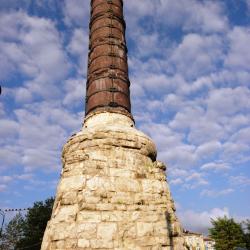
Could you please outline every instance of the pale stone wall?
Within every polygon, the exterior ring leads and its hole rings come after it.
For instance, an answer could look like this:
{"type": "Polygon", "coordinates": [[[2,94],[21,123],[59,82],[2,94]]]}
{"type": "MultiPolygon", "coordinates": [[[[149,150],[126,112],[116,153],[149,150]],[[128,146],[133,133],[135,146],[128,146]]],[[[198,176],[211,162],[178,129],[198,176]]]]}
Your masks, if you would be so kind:
{"type": "Polygon", "coordinates": [[[185,245],[186,249],[195,250],[206,250],[206,249],[203,236],[202,234],[192,233],[185,233],[184,236],[185,245]]]}
{"type": "Polygon", "coordinates": [[[156,149],[153,141],[141,132],[135,129],[133,121],[125,115],[108,113],[101,113],[88,117],[85,121],[82,131],[71,137],[64,147],[62,156],[63,166],[61,177],[57,190],[56,198],[51,219],[48,223],[41,250],[58,249],[151,249],[171,249],[182,250],[184,242],[180,225],[175,215],[175,207],[166,181],[164,164],[155,160],[156,156],[156,149]]]}

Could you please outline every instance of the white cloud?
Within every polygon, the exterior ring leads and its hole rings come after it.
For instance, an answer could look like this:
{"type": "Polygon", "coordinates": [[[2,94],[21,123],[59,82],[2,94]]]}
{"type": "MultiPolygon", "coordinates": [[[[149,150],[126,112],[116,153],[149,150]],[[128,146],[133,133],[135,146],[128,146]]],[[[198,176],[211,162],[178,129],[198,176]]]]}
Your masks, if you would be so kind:
{"type": "Polygon", "coordinates": [[[211,171],[209,170],[217,172],[218,171],[226,171],[232,168],[228,165],[229,164],[223,163],[209,162],[211,163],[207,163],[201,166],[201,170],[207,171],[211,171]]]}
{"type": "Polygon", "coordinates": [[[70,66],[68,62],[67,57],[63,49],[63,42],[57,29],[52,21],[44,18],[32,17],[23,12],[2,13],[0,19],[0,46],[2,53],[2,59],[0,65],[1,72],[5,72],[4,78],[11,78],[11,72],[23,74],[28,80],[24,84],[26,88],[17,88],[15,93],[17,101],[31,101],[31,93],[41,96],[46,97],[53,95],[54,96],[60,92],[60,88],[54,84],[58,81],[63,79],[67,74],[70,66]]]}
{"type": "MultiPolygon", "coordinates": [[[[2,171],[6,169],[15,164],[20,163],[20,150],[19,148],[16,144],[15,145],[13,140],[10,145],[9,146],[8,140],[5,141],[6,145],[0,147],[0,158],[1,160],[0,171],[2,171]],[[11,145],[12,144],[13,142],[13,145],[11,145]]],[[[2,138],[5,139],[6,137],[2,138]]]]}
{"type": "Polygon", "coordinates": [[[131,25],[136,23],[141,18],[145,16],[149,16],[154,18],[154,21],[160,24],[177,27],[181,27],[185,30],[192,31],[215,32],[224,32],[228,27],[228,21],[225,15],[223,5],[218,2],[208,1],[202,2],[195,0],[181,0],[177,1],[165,0],[144,0],[143,2],[137,1],[130,1],[125,5],[127,16],[127,20],[131,25]]]}
{"type": "Polygon", "coordinates": [[[14,166],[18,163],[22,165],[26,171],[34,171],[38,168],[43,171],[53,171],[60,166],[60,159],[61,149],[67,138],[75,130],[79,130],[80,126],[81,126],[82,114],[75,114],[65,110],[62,106],[50,103],[39,103],[35,104],[27,105],[25,109],[21,109],[15,110],[16,122],[1,120],[3,126],[2,127],[1,143],[5,145],[0,148],[1,165],[2,170],[8,166],[14,166]],[[10,134],[14,131],[14,135],[10,138],[10,134]],[[12,125],[14,129],[10,130],[10,125],[12,125]]]}
{"type": "Polygon", "coordinates": [[[89,19],[90,6],[89,1],[75,0],[65,0],[64,13],[65,19],[65,23],[68,25],[73,25],[84,26],[86,27],[88,25],[89,19]]]}
{"type": "MultiPolygon", "coordinates": [[[[2,119],[0,121],[0,138],[7,137],[11,137],[15,136],[18,132],[19,127],[18,123],[12,120],[2,119]]],[[[0,140],[0,144],[1,142],[3,143],[1,139],[0,140]]]]}
{"type": "Polygon", "coordinates": [[[205,143],[198,146],[196,150],[197,157],[199,157],[201,159],[205,159],[210,157],[217,153],[221,148],[222,146],[220,142],[218,141],[209,141],[205,143]]]}
{"type": "Polygon", "coordinates": [[[224,88],[214,89],[209,92],[209,95],[206,101],[207,104],[208,114],[214,117],[219,116],[223,116],[235,114],[240,112],[244,112],[249,111],[250,113],[250,90],[246,87],[240,86],[236,88],[224,88]]]}
{"type": "Polygon", "coordinates": [[[250,11],[250,0],[246,0],[246,3],[250,11]]]}
{"type": "Polygon", "coordinates": [[[19,87],[12,91],[13,95],[15,96],[15,100],[20,103],[31,102],[33,98],[32,95],[31,91],[27,88],[23,87],[19,87]]]}
{"type": "Polygon", "coordinates": [[[242,69],[249,70],[250,58],[250,56],[248,52],[248,46],[250,42],[250,29],[247,27],[234,27],[232,31],[228,34],[229,40],[229,44],[230,48],[226,59],[225,60],[225,65],[233,69],[242,69]]]}
{"type": "Polygon", "coordinates": [[[72,36],[70,41],[67,47],[68,52],[77,58],[78,61],[76,65],[78,68],[78,72],[82,75],[86,75],[87,69],[88,53],[88,49],[89,37],[86,31],[83,29],[77,28],[79,29],[75,29],[72,36]]]}
{"type": "Polygon", "coordinates": [[[183,39],[183,40],[174,51],[172,56],[170,60],[170,64],[175,66],[178,73],[180,73],[188,78],[194,79],[200,76],[208,73],[216,69],[216,64],[221,60],[223,56],[222,51],[222,42],[220,36],[202,36],[198,34],[187,34],[183,39]]]}
{"type": "Polygon", "coordinates": [[[179,217],[185,229],[190,230],[194,232],[197,232],[207,234],[208,232],[208,228],[212,227],[211,226],[211,219],[215,219],[219,217],[223,217],[225,216],[229,217],[229,212],[228,208],[222,208],[224,209],[218,208],[214,208],[209,211],[198,212],[190,210],[184,211],[179,211],[179,217]]]}
{"type": "Polygon", "coordinates": [[[67,106],[73,107],[76,106],[81,106],[82,109],[84,102],[84,98],[86,89],[85,88],[85,79],[68,79],[65,83],[64,87],[66,94],[63,100],[63,104],[67,106]]]}
{"type": "Polygon", "coordinates": [[[183,180],[181,178],[177,178],[170,181],[171,186],[172,185],[179,185],[183,183],[183,180]]]}
{"type": "Polygon", "coordinates": [[[165,17],[164,19],[165,23],[168,23],[172,25],[182,25],[184,30],[191,30],[207,32],[219,32],[227,30],[227,19],[224,13],[223,6],[219,2],[215,2],[209,1],[203,2],[191,0],[182,0],[174,2],[170,0],[160,0],[161,5],[158,11],[165,17]]]}
{"type": "Polygon", "coordinates": [[[250,139],[250,127],[245,127],[247,128],[243,128],[239,130],[239,131],[232,135],[232,138],[231,136],[230,141],[234,142],[243,143],[247,145],[249,143],[250,139]]]}
{"type": "Polygon", "coordinates": [[[203,174],[196,172],[195,172],[191,174],[187,177],[186,177],[185,181],[186,181],[185,187],[189,189],[192,189],[200,186],[207,185],[209,184],[207,180],[204,179],[203,174]]]}
{"type": "Polygon", "coordinates": [[[2,184],[0,184],[0,192],[2,192],[6,190],[7,186],[8,185],[2,184]]]}
{"type": "Polygon", "coordinates": [[[207,179],[205,179],[205,175],[203,173],[199,173],[199,172],[192,169],[187,170],[183,169],[178,169],[172,168],[172,164],[170,170],[169,168],[170,178],[170,183],[171,185],[175,185],[184,189],[190,190],[191,189],[202,188],[200,187],[209,185],[209,183],[207,179]]]}
{"type": "Polygon", "coordinates": [[[246,162],[250,160],[249,154],[250,150],[250,146],[240,142],[234,143],[230,142],[226,142],[223,146],[222,157],[225,161],[230,162],[236,164],[240,164],[246,162]]]}
{"type": "Polygon", "coordinates": [[[226,189],[220,190],[212,190],[206,189],[202,190],[200,194],[201,194],[201,196],[211,197],[213,198],[227,195],[232,193],[233,191],[234,193],[234,189],[230,188],[226,189]]]}
{"type": "Polygon", "coordinates": [[[250,184],[250,178],[246,177],[248,176],[241,175],[237,175],[239,176],[231,176],[229,180],[230,183],[236,186],[249,186],[250,184]]]}
{"type": "Polygon", "coordinates": [[[0,182],[3,183],[8,183],[14,179],[10,176],[0,176],[0,182]]]}
{"type": "Polygon", "coordinates": [[[4,104],[2,103],[0,103],[0,117],[5,115],[5,113],[4,104]]]}

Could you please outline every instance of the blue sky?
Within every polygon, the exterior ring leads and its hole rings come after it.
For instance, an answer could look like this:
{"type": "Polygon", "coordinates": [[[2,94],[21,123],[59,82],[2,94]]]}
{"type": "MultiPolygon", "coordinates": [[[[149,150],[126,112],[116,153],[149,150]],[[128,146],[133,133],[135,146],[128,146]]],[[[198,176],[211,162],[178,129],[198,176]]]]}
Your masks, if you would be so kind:
{"type": "MultiPolygon", "coordinates": [[[[187,229],[206,232],[211,217],[227,215],[240,220],[250,217],[250,201],[249,197],[250,183],[250,53],[250,0],[205,1],[191,0],[144,0],[136,1],[124,0],[127,29],[126,35],[128,44],[131,87],[132,108],[137,127],[153,138],[158,147],[158,158],[166,163],[168,167],[167,173],[172,193],[176,203],[179,217],[187,229]]],[[[88,46],[89,1],[85,0],[0,0],[0,79],[3,90],[0,100],[0,208],[24,208],[32,205],[33,201],[42,200],[54,195],[61,169],[60,157],[62,147],[71,134],[80,130],[83,117],[88,46]]]]}

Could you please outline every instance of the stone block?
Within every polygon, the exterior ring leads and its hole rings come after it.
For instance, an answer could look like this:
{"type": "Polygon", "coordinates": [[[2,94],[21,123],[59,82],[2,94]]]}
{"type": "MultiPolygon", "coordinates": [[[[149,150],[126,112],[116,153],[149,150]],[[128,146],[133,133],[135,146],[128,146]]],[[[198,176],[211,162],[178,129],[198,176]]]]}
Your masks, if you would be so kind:
{"type": "Polygon", "coordinates": [[[66,206],[62,206],[57,209],[57,214],[54,215],[55,222],[73,222],[75,221],[77,212],[78,210],[78,205],[68,205],[66,206]]]}
{"type": "Polygon", "coordinates": [[[76,225],[73,223],[56,223],[51,227],[51,231],[49,232],[50,238],[54,241],[62,240],[66,240],[67,238],[71,239],[73,238],[77,238],[76,225]]]}
{"type": "Polygon", "coordinates": [[[123,221],[118,223],[119,233],[118,231],[118,236],[120,240],[123,240],[127,238],[131,239],[135,239],[137,237],[136,232],[136,227],[135,223],[131,223],[127,222],[130,220],[127,221],[125,220],[123,221]]]}
{"type": "Polygon", "coordinates": [[[99,203],[101,199],[101,197],[95,196],[89,196],[85,195],[85,201],[86,203],[95,204],[99,203]]]}
{"type": "Polygon", "coordinates": [[[102,217],[102,221],[105,222],[117,222],[126,220],[127,217],[128,219],[128,213],[124,211],[118,211],[112,210],[114,211],[105,211],[101,213],[102,217]]]}
{"type": "Polygon", "coordinates": [[[155,235],[160,236],[169,236],[169,228],[168,228],[170,225],[168,227],[167,222],[167,221],[163,219],[158,222],[153,223],[154,231],[155,235]]]}
{"type": "Polygon", "coordinates": [[[62,178],[59,184],[58,191],[59,192],[64,193],[62,192],[67,192],[77,190],[82,190],[84,188],[86,180],[84,176],[83,175],[80,175],[76,176],[72,176],[64,178],[62,178]]]}
{"type": "MultiPolygon", "coordinates": [[[[151,247],[157,244],[159,242],[157,242],[155,237],[149,236],[144,236],[142,237],[137,237],[136,240],[137,246],[144,247],[149,247],[148,249],[149,249],[153,248],[151,247]]],[[[148,248],[141,248],[143,249],[147,249],[148,248]]]]}
{"type": "Polygon", "coordinates": [[[154,227],[153,229],[153,224],[151,223],[142,222],[138,222],[136,223],[137,227],[137,235],[138,237],[151,236],[153,235],[154,227]]]}
{"type": "Polygon", "coordinates": [[[65,248],[65,243],[64,245],[65,241],[63,240],[59,240],[54,242],[54,246],[56,249],[60,248],[61,249],[65,248]]]}
{"type": "Polygon", "coordinates": [[[77,220],[77,221],[81,223],[82,222],[91,222],[96,223],[101,222],[101,213],[99,213],[95,211],[81,211],[78,213],[77,220]]]}
{"type": "Polygon", "coordinates": [[[82,222],[83,223],[79,223],[77,227],[77,232],[78,238],[89,239],[91,239],[96,238],[97,226],[98,225],[94,223],[90,223],[82,222]]]}
{"type": "Polygon", "coordinates": [[[90,241],[85,239],[79,239],[77,245],[77,246],[82,248],[86,248],[90,247],[90,241]]]}
{"type": "Polygon", "coordinates": [[[110,178],[100,177],[93,177],[89,179],[86,184],[87,189],[94,191],[98,190],[109,191],[116,191],[115,186],[113,184],[111,179],[110,178]]]}
{"type": "Polygon", "coordinates": [[[111,203],[119,204],[123,204],[128,205],[134,204],[134,193],[128,192],[117,192],[111,199],[111,203]]]}
{"type": "Polygon", "coordinates": [[[65,241],[65,244],[63,248],[61,249],[76,249],[77,245],[77,239],[67,239],[67,241],[65,241]]]}
{"type": "Polygon", "coordinates": [[[90,240],[90,242],[91,248],[89,249],[112,249],[114,245],[114,243],[111,239],[111,242],[110,240],[102,239],[92,239],[94,240],[90,240]]]}
{"type": "Polygon", "coordinates": [[[102,211],[110,211],[114,210],[114,205],[109,203],[98,203],[100,204],[96,204],[96,209],[102,211]]]}
{"type": "Polygon", "coordinates": [[[117,177],[115,180],[115,191],[120,192],[140,192],[141,190],[140,182],[137,180],[136,180],[129,178],[125,178],[117,177]]]}
{"type": "Polygon", "coordinates": [[[133,177],[133,172],[129,170],[128,170],[125,168],[111,168],[109,169],[110,175],[110,176],[114,177],[118,177],[131,178],[133,177]]]}
{"type": "Polygon", "coordinates": [[[98,224],[97,233],[97,238],[100,239],[110,240],[110,241],[114,239],[117,232],[117,224],[115,223],[110,223],[105,222],[98,224]]]}
{"type": "Polygon", "coordinates": [[[142,184],[143,192],[150,193],[159,193],[163,192],[163,186],[161,181],[157,180],[142,180],[142,184]]]}
{"type": "Polygon", "coordinates": [[[72,205],[76,203],[77,203],[77,192],[75,191],[71,191],[73,192],[64,192],[62,195],[61,201],[61,205],[72,205]]]}

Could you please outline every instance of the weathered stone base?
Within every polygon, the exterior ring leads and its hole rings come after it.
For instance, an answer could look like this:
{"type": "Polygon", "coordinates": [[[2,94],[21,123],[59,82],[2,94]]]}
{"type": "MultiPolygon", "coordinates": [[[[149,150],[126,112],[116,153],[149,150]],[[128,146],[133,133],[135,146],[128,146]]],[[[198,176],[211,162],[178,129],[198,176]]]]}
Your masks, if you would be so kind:
{"type": "Polygon", "coordinates": [[[132,120],[125,115],[108,113],[100,113],[85,119],[83,130],[70,138],[63,149],[63,168],[51,219],[48,223],[43,240],[42,250],[67,249],[148,249],[152,250],[165,249],[174,249],[179,250],[184,249],[181,228],[175,214],[174,204],[166,181],[164,164],[156,161],[156,150],[152,140],[142,133],[135,129],[132,120]]]}

